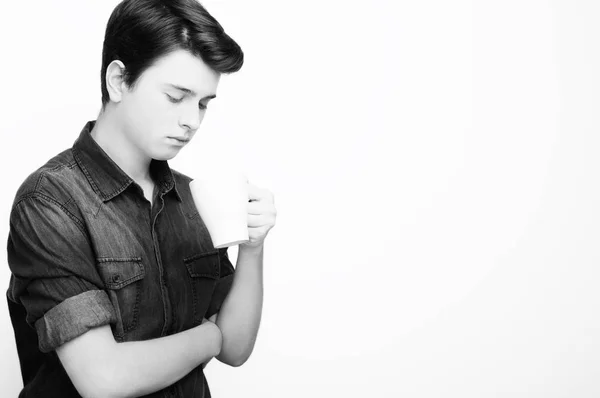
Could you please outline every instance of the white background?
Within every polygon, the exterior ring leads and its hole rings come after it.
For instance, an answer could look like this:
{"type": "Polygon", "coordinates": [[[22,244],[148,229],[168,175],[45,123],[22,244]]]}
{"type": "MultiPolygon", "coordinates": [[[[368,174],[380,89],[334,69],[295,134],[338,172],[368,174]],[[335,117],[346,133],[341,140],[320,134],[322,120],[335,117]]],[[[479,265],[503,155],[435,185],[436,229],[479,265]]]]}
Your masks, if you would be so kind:
{"type": "MultiPolygon", "coordinates": [[[[193,176],[200,159],[241,164],[255,184],[273,191],[279,218],[266,243],[264,311],[258,341],[250,361],[235,369],[212,360],[206,371],[214,397],[600,397],[600,237],[599,130],[600,80],[600,3],[596,1],[434,1],[205,1],[203,2],[244,50],[247,59],[240,73],[224,77],[196,140],[171,163],[174,168],[193,176]]],[[[21,180],[55,154],[71,146],[86,121],[96,117],[100,104],[100,62],[104,28],[116,1],[6,1],[0,17],[2,194],[0,198],[0,240],[6,243],[10,205],[21,180]]],[[[6,302],[0,305],[0,396],[16,396],[22,384],[6,302]]],[[[0,253],[0,287],[8,287],[9,273],[5,248],[0,253]]]]}

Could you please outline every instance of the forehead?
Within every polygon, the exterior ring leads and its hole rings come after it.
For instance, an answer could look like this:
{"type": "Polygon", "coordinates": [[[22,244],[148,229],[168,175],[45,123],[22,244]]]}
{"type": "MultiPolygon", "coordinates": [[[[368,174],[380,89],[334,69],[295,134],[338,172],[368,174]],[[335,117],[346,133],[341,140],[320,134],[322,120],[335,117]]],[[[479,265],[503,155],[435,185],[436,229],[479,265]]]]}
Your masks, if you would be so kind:
{"type": "Polygon", "coordinates": [[[172,84],[190,89],[202,95],[215,93],[220,78],[220,74],[209,67],[201,58],[194,56],[188,52],[183,50],[177,50],[166,55],[160,58],[150,67],[144,73],[143,79],[158,85],[172,84]]]}

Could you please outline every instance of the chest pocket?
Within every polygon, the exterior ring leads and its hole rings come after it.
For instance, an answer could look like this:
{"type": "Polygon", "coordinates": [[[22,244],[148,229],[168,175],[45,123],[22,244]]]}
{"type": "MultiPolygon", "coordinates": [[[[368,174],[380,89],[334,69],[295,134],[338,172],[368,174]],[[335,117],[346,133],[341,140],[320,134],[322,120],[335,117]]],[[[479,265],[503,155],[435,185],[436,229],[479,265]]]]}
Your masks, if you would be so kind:
{"type": "Polygon", "coordinates": [[[128,332],[132,331],[137,325],[141,291],[141,284],[145,274],[145,270],[140,258],[99,258],[97,261],[97,267],[112,304],[117,314],[117,324],[113,331],[116,337],[122,338],[128,332]]]}
{"type": "Polygon", "coordinates": [[[185,258],[183,261],[187,269],[191,286],[193,304],[194,320],[195,325],[200,324],[208,308],[218,279],[219,279],[220,263],[218,250],[205,253],[199,254],[185,258]]]}

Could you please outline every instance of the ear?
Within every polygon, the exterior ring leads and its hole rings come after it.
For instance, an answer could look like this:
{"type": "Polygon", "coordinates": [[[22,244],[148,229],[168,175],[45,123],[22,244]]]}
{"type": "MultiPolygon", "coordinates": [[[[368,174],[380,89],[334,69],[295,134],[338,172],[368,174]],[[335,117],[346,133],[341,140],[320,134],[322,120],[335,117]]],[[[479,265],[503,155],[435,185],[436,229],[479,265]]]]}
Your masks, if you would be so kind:
{"type": "Polygon", "coordinates": [[[121,101],[123,92],[127,88],[124,79],[125,67],[122,61],[114,60],[108,65],[105,76],[107,89],[111,101],[112,101],[117,103],[121,101]]]}

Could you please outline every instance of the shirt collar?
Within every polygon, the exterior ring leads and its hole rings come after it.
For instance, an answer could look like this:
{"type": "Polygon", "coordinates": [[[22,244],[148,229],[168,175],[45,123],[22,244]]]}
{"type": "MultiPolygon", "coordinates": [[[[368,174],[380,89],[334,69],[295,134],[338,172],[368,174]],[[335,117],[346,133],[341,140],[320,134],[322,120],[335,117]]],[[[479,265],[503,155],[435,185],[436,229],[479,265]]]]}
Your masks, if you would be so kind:
{"type": "MultiPolygon", "coordinates": [[[[122,193],[128,187],[134,182],[108,155],[96,142],[91,135],[91,133],[96,121],[88,121],[72,147],[72,152],[77,163],[81,168],[88,181],[93,189],[105,202],[110,200],[122,193]]],[[[177,190],[174,177],[167,161],[161,161],[153,159],[150,164],[150,173],[162,195],[171,191],[180,202],[181,198],[177,190]]]]}

